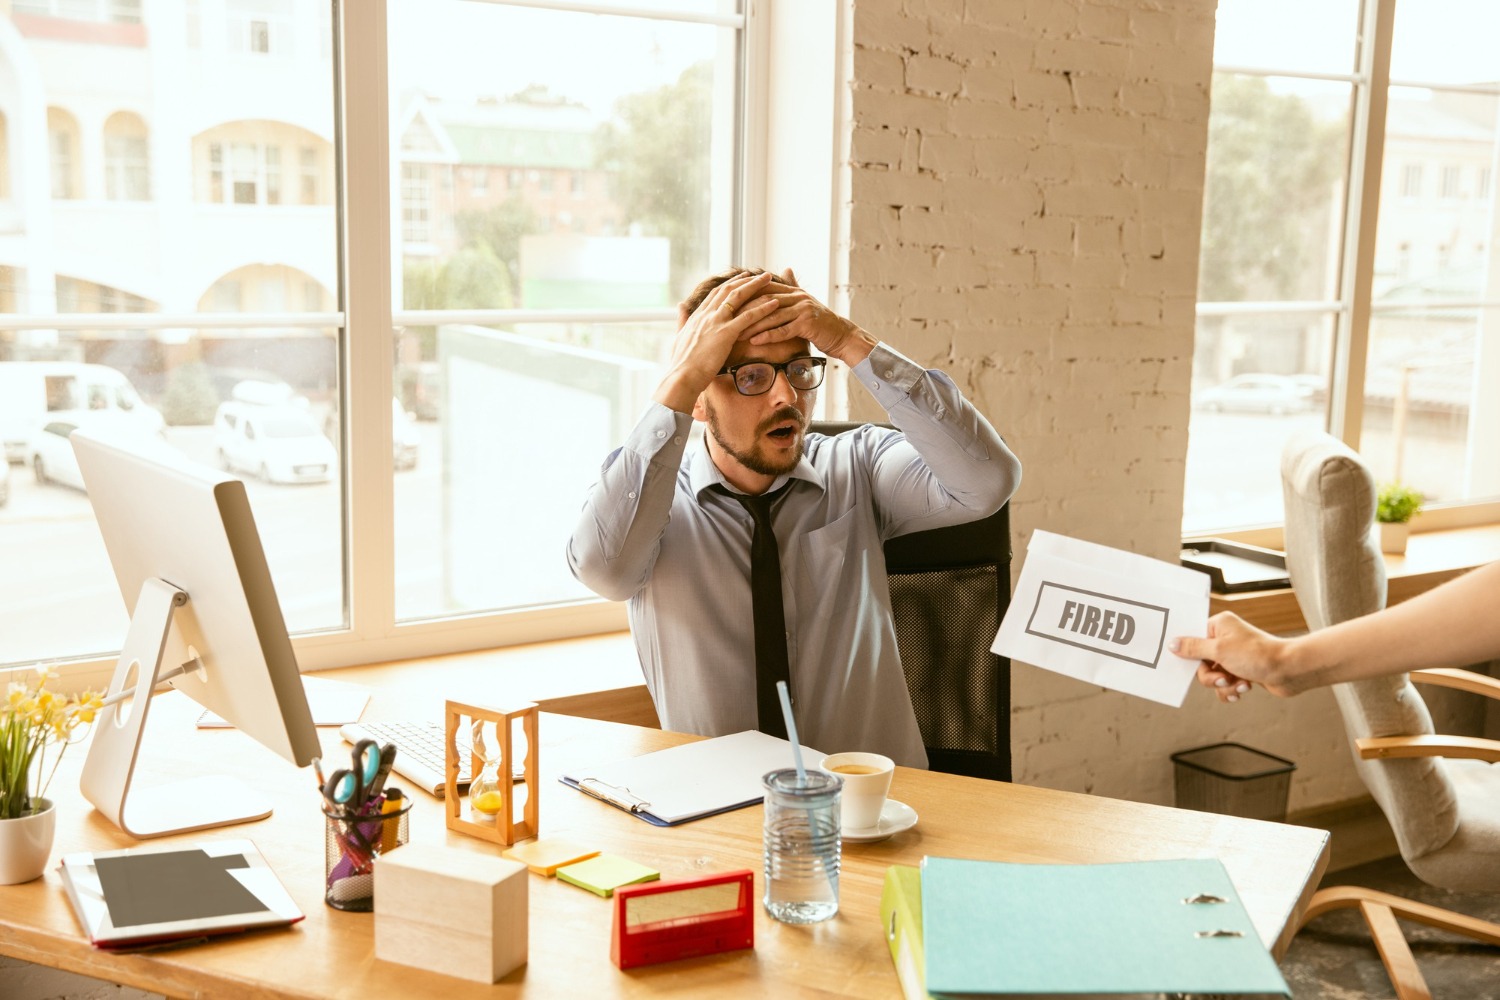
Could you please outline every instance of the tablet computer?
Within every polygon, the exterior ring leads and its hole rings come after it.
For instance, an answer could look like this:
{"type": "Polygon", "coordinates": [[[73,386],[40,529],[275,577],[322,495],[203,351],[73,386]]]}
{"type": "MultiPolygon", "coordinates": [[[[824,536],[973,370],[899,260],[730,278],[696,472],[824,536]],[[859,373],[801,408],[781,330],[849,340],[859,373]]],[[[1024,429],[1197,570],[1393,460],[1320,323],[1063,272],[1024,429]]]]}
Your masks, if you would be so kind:
{"type": "Polygon", "coordinates": [[[285,926],[305,917],[253,843],[245,838],[203,843],[68,854],[62,858],[60,872],[70,900],[87,937],[99,948],[132,948],[264,927],[285,926]]]}

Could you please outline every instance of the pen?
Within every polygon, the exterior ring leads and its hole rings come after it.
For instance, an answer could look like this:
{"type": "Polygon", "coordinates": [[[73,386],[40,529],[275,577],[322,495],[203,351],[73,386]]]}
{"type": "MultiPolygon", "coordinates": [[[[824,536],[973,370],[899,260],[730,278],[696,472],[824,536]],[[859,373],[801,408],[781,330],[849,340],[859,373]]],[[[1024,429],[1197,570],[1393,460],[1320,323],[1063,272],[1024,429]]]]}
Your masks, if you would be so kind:
{"type": "MultiPolygon", "coordinates": [[[[383,821],[380,850],[381,855],[399,846],[398,840],[400,816],[395,815],[383,821]]],[[[384,801],[381,806],[382,815],[399,813],[404,804],[404,793],[398,788],[390,788],[385,793],[384,801]]]]}
{"type": "Polygon", "coordinates": [[[320,790],[325,786],[326,782],[321,763],[321,757],[314,757],[312,762],[318,786],[320,790]]]}

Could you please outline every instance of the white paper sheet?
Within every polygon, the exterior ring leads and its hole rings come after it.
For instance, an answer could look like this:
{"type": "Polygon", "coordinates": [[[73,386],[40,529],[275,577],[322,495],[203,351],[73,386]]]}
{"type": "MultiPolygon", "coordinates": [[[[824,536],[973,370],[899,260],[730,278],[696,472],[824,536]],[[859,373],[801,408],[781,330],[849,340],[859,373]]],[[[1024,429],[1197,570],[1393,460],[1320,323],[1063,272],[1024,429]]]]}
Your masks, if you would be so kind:
{"type": "Polygon", "coordinates": [[[1038,529],[1032,535],[1017,586],[992,648],[992,652],[1089,682],[1172,706],[1182,705],[1198,663],[1168,652],[1166,642],[1174,636],[1205,636],[1208,613],[1210,577],[1197,570],[1038,529]]]}

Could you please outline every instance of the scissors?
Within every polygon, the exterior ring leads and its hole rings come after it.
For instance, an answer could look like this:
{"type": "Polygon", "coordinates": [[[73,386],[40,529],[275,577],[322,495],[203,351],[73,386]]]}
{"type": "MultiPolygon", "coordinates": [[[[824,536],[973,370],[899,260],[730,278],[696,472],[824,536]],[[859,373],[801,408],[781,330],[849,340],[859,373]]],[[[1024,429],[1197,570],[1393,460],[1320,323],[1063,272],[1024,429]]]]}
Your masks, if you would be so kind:
{"type": "Polygon", "coordinates": [[[382,752],[373,739],[361,739],[351,750],[351,768],[335,770],[323,785],[322,790],[324,797],[332,807],[348,812],[358,812],[366,806],[372,796],[378,792],[377,779],[382,777],[382,752]]]}

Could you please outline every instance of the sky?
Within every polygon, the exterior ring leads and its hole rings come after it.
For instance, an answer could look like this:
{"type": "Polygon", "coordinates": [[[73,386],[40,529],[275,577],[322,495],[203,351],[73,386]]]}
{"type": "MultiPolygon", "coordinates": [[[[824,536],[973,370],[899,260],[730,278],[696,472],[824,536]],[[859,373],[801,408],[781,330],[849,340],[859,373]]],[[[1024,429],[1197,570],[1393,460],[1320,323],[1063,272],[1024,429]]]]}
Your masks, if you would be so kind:
{"type": "Polygon", "coordinates": [[[459,99],[514,93],[533,83],[546,83],[554,93],[578,100],[602,116],[608,113],[614,99],[622,92],[649,90],[675,81],[688,64],[713,56],[723,30],[707,25],[498,6],[457,0],[400,0],[390,6],[388,29],[392,93],[419,88],[434,96],[459,99]],[[566,38],[569,44],[561,56],[554,44],[538,45],[535,40],[566,38]]]}
{"type": "MultiPolygon", "coordinates": [[[[1360,0],[1219,0],[1214,61],[1223,65],[1260,66],[1329,73],[1347,73],[1353,71],[1360,0]]],[[[1495,0],[1397,0],[1392,62],[1392,79],[1439,83],[1465,83],[1500,80],[1500,3],[1495,0]]]]}

